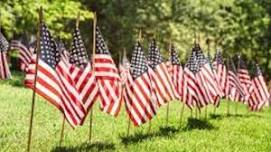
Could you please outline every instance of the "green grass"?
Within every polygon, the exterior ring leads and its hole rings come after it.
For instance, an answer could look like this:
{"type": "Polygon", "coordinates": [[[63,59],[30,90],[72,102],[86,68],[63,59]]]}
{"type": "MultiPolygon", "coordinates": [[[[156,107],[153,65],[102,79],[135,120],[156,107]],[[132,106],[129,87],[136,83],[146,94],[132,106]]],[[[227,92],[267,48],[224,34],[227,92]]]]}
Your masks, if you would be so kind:
{"type": "MultiPolygon", "coordinates": [[[[89,125],[89,120],[88,118],[83,126],[73,130],[67,123],[65,126],[65,135],[61,148],[59,145],[61,125],[63,118],[60,112],[40,97],[38,97],[36,101],[33,131],[31,151],[177,151],[226,152],[236,151],[237,152],[271,152],[271,110],[267,108],[262,111],[257,113],[247,112],[245,105],[238,105],[238,115],[235,115],[235,103],[230,104],[231,115],[226,116],[226,103],[224,100],[215,115],[210,115],[213,111],[213,106],[208,107],[208,119],[204,121],[204,110],[201,114],[201,119],[189,118],[191,116],[190,112],[186,107],[181,127],[179,122],[180,112],[182,105],[176,101],[170,103],[169,122],[167,128],[165,124],[166,112],[166,106],[163,106],[151,123],[151,130],[148,134],[149,123],[138,128],[131,127],[129,136],[127,136],[127,117],[123,107],[117,120],[99,111],[98,104],[95,104],[93,128],[93,139],[91,145],[88,141],[89,125]]],[[[26,147],[29,125],[32,91],[24,88],[22,84],[23,75],[18,72],[13,73],[13,80],[5,81],[0,81],[0,151],[25,151],[26,147]]]]}

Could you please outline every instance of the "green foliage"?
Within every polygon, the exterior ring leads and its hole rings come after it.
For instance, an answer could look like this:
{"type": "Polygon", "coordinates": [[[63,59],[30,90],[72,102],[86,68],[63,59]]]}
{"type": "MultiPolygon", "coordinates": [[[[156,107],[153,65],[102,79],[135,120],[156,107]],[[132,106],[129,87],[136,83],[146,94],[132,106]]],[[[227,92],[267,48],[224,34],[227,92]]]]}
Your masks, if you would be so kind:
{"type": "MultiPolygon", "coordinates": [[[[156,117],[152,121],[151,133],[147,133],[149,123],[137,128],[131,125],[129,137],[127,134],[127,115],[123,106],[120,114],[116,119],[101,112],[98,107],[99,103],[95,104],[93,120],[93,133],[92,144],[88,143],[89,118],[87,118],[83,126],[73,129],[66,123],[64,133],[64,139],[61,147],[59,147],[59,142],[63,117],[60,111],[59,111],[41,97],[37,96],[34,114],[32,144],[31,149],[36,152],[53,151],[129,151],[180,151],[193,152],[197,151],[206,152],[214,151],[217,152],[230,152],[234,151],[243,152],[269,152],[271,149],[270,145],[271,139],[270,133],[271,131],[271,110],[267,109],[258,113],[247,112],[246,105],[242,104],[238,105],[238,115],[235,115],[235,103],[230,103],[230,112],[232,115],[226,116],[226,109],[227,105],[225,100],[217,110],[216,114],[206,120],[203,119],[204,115],[204,109],[202,110],[201,119],[190,118],[190,110],[185,108],[183,120],[181,127],[179,122],[180,112],[182,106],[179,101],[174,101],[170,102],[169,122],[167,128],[165,124],[166,112],[167,106],[162,106],[159,110],[156,117]]],[[[13,80],[3,81],[0,82],[0,107],[1,111],[0,116],[0,151],[10,152],[25,151],[27,142],[31,104],[32,91],[22,87],[23,73],[13,72],[13,80]]],[[[213,107],[209,105],[208,110],[209,114],[213,112],[213,107]]]]}
{"type": "Polygon", "coordinates": [[[136,1],[114,0],[109,2],[104,0],[100,1],[92,1],[88,6],[97,11],[99,16],[98,20],[104,30],[104,34],[108,40],[110,46],[115,54],[127,46],[131,49],[136,39],[140,28],[143,32],[145,47],[147,49],[147,44],[154,36],[160,43],[165,57],[167,57],[167,50],[170,40],[176,44],[180,51],[181,57],[184,61],[185,57],[191,49],[194,39],[194,32],[198,35],[202,49],[207,50],[206,40],[210,39],[210,50],[213,55],[215,51],[215,47],[221,47],[224,51],[225,56],[232,55],[237,52],[241,52],[251,60],[261,59],[256,60],[262,65],[266,65],[266,71],[269,66],[270,43],[267,39],[266,33],[270,33],[270,6],[267,0],[255,1],[257,0],[227,0],[223,1],[219,0],[197,0],[193,1],[187,0],[180,0],[164,1],[160,0],[140,1],[136,1]]]}
{"type": "Polygon", "coordinates": [[[72,0],[52,0],[54,1],[46,0],[38,0],[40,1],[32,0],[8,0],[6,1],[0,1],[1,24],[5,33],[6,33],[10,39],[12,36],[26,34],[25,32],[32,34],[36,33],[38,20],[38,9],[42,6],[44,10],[44,15],[45,21],[55,36],[65,40],[70,38],[71,36],[70,32],[71,28],[67,27],[67,25],[71,26],[76,18],[79,11],[80,12],[82,21],[93,18],[92,12],[87,10],[80,2],[72,0]]]}
{"type": "Polygon", "coordinates": [[[195,38],[195,34],[205,52],[208,51],[207,38],[210,42],[209,52],[213,55],[216,47],[221,47],[224,51],[225,57],[232,56],[237,52],[241,52],[250,60],[256,60],[264,69],[264,73],[268,76],[271,72],[271,64],[269,59],[271,58],[271,36],[270,32],[271,28],[271,4],[270,0],[192,0],[173,0],[169,1],[157,0],[139,0],[135,1],[121,0],[82,0],[78,1],[72,0],[42,0],[38,1],[32,0],[2,0],[0,6],[1,18],[1,22],[4,32],[9,38],[26,33],[35,34],[36,30],[37,16],[37,10],[40,5],[44,7],[45,20],[55,36],[70,42],[71,32],[73,28],[77,13],[81,11],[81,18],[83,22],[80,24],[81,32],[88,48],[92,48],[90,43],[92,39],[92,27],[89,19],[93,17],[92,10],[96,11],[98,16],[98,23],[113,55],[114,59],[118,60],[121,53],[124,48],[128,51],[128,55],[131,55],[131,51],[134,44],[137,39],[139,30],[142,30],[143,36],[143,43],[146,52],[150,40],[155,37],[159,43],[164,57],[168,57],[168,49],[170,41],[174,42],[180,52],[180,57],[185,63],[185,57],[189,54],[195,38]]]}

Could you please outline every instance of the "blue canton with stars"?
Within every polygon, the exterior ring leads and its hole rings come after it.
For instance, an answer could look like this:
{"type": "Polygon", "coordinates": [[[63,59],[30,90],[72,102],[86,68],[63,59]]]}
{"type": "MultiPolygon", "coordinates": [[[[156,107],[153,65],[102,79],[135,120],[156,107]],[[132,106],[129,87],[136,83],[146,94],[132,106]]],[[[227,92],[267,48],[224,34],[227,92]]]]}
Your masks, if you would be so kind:
{"type": "Polygon", "coordinates": [[[148,59],[150,67],[154,69],[156,66],[163,62],[163,59],[161,55],[159,47],[157,45],[155,40],[153,39],[150,44],[148,52],[149,52],[148,57],[148,59]]]}
{"type": "Polygon", "coordinates": [[[96,28],[96,41],[95,39],[96,43],[96,53],[99,54],[110,54],[107,44],[106,44],[104,39],[99,28],[98,27],[97,25],[96,28]]]}
{"type": "Polygon", "coordinates": [[[60,55],[58,51],[57,52],[56,44],[51,35],[48,29],[44,23],[42,23],[41,35],[40,40],[40,59],[42,60],[50,66],[50,67],[55,68],[58,63],[60,59],[60,55]]]}
{"type": "Polygon", "coordinates": [[[140,76],[144,73],[148,71],[148,67],[145,56],[144,55],[143,48],[142,48],[140,43],[138,41],[137,44],[134,46],[131,60],[131,70],[130,68],[132,76],[134,79],[140,76]]]}
{"type": "Polygon", "coordinates": [[[8,50],[9,48],[9,43],[8,42],[2,33],[0,31],[0,51],[3,52],[8,50]]]}
{"type": "Polygon", "coordinates": [[[80,31],[77,27],[74,31],[73,35],[72,48],[70,55],[70,63],[77,65],[79,67],[85,67],[89,61],[88,58],[88,57],[84,43],[81,36],[80,31]]]}

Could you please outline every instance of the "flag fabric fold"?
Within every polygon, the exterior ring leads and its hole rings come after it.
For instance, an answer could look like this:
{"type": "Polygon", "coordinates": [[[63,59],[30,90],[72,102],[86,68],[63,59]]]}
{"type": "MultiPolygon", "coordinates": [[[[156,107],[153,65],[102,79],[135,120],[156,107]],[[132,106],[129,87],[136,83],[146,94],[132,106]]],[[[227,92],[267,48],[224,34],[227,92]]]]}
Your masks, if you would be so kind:
{"type": "Polygon", "coordinates": [[[119,72],[112,58],[108,48],[106,44],[98,27],[96,27],[96,50],[94,58],[94,66],[93,64],[95,76],[98,82],[100,97],[101,109],[102,111],[114,116],[117,116],[120,110],[121,106],[121,83],[120,79],[119,72]]]}

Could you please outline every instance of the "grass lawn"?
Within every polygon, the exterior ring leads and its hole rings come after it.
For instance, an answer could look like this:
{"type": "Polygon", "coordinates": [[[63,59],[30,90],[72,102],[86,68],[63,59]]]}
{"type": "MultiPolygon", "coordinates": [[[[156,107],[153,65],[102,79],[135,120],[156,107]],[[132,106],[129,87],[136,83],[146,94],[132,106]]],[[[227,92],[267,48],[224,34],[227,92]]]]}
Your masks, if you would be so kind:
{"type": "MultiPolygon", "coordinates": [[[[208,107],[208,119],[204,121],[204,110],[201,115],[201,119],[190,118],[190,112],[186,107],[181,126],[179,122],[180,112],[182,105],[176,101],[170,102],[169,122],[167,128],[165,124],[166,120],[166,106],[163,106],[151,123],[151,131],[148,133],[149,124],[145,124],[139,128],[131,127],[129,136],[127,136],[127,117],[123,106],[122,111],[117,119],[102,113],[98,108],[98,102],[95,106],[93,121],[93,139],[91,145],[88,141],[89,125],[89,120],[88,118],[83,126],[73,130],[66,122],[64,138],[61,148],[59,145],[61,126],[63,118],[60,112],[40,97],[37,97],[35,109],[32,144],[31,151],[130,151],[177,151],[224,152],[271,152],[271,109],[266,108],[261,112],[257,113],[247,112],[245,105],[238,105],[238,115],[235,115],[235,103],[230,104],[231,115],[227,116],[226,113],[227,102],[223,100],[221,105],[217,110],[215,116],[210,114],[214,112],[212,106],[208,107]]],[[[5,81],[0,81],[0,151],[25,151],[27,142],[31,104],[32,91],[23,87],[22,82],[23,75],[17,72],[13,73],[13,80],[5,81]]]]}

